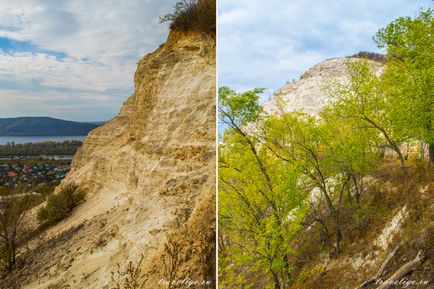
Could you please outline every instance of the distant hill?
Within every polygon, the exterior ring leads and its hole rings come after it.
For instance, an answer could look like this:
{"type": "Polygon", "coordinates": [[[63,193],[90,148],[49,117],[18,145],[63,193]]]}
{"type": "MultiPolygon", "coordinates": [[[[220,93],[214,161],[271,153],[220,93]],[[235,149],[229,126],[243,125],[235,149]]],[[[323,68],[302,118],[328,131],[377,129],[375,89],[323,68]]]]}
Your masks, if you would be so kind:
{"type": "Polygon", "coordinates": [[[97,124],[62,120],[48,117],[19,117],[15,118],[0,118],[0,136],[64,136],[87,135],[92,130],[98,126],[97,124]]]}

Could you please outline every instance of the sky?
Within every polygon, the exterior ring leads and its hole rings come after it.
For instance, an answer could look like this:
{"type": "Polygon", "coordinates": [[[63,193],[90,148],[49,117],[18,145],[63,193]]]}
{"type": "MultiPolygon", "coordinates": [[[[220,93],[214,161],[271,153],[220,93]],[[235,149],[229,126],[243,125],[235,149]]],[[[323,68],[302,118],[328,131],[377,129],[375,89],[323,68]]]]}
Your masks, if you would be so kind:
{"type": "Polygon", "coordinates": [[[376,46],[372,39],[378,29],[385,26],[400,16],[417,16],[421,7],[426,8],[433,7],[431,0],[318,0],[220,0],[218,18],[218,54],[219,86],[228,86],[238,91],[243,91],[257,87],[268,89],[267,93],[271,94],[280,88],[288,81],[297,80],[304,71],[324,60],[335,57],[349,56],[361,51],[381,52],[376,46]]]}
{"type": "Polygon", "coordinates": [[[134,90],[133,77],[139,58],[153,51],[166,39],[168,32],[168,24],[159,24],[159,16],[171,12],[176,0],[0,0],[0,117],[35,116],[47,116],[79,121],[105,121],[116,115],[124,101],[134,90]]]}

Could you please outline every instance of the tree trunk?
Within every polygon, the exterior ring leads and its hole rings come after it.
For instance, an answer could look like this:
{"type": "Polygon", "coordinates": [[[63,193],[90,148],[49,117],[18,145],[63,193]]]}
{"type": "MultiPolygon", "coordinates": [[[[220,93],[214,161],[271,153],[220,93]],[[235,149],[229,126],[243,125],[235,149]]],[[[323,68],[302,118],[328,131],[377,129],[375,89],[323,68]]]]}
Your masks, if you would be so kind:
{"type": "Polygon", "coordinates": [[[12,258],[11,262],[12,268],[15,266],[16,262],[16,247],[15,242],[13,242],[11,250],[12,254],[12,258]]]}
{"type": "Polygon", "coordinates": [[[272,269],[271,271],[273,276],[274,284],[274,288],[277,289],[281,289],[281,287],[278,275],[279,274],[275,273],[272,269]]]}
{"type": "Polygon", "coordinates": [[[360,188],[357,179],[357,178],[353,173],[351,176],[353,181],[355,192],[356,201],[357,209],[357,225],[359,233],[359,237],[361,236],[362,230],[361,222],[362,216],[362,210],[360,201],[360,197],[362,189],[362,177],[360,180],[360,188]]]}
{"type": "Polygon", "coordinates": [[[350,204],[351,210],[353,210],[353,197],[351,193],[351,188],[349,185],[347,189],[348,197],[350,204]]]}
{"type": "Polygon", "coordinates": [[[387,289],[392,287],[394,282],[400,280],[405,276],[416,269],[421,265],[422,265],[425,260],[425,258],[421,252],[419,252],[416,257],[416,258],[400,267],[395,273],[380,285],[377,289],[387,289]]]}
{"type": "Polygon", "coordinates": [[[219,253],[224,254],[226,253],[226,250],[225,241],[222,233],[220,229],[218,233],[219,237],[218,241],[219,249],[219,253]]]}
{"type": "Polygon", "coordinates": [[[369,287],[381,278],[384,274],[385,270],[391,259],[395,256],[398,249],[399,249],[400,245],[398,245],[386,258],[383,262],[379,269],[375,275],[375,276],[370,279],[366,281],[361,285],[356,289],[359,289],[367,288],[369,287]]]}
{"type": "Polygon", "coordinates": [[[407,199],[407,202],[408,208],[411,208],[411,197],[409,192],[408,181],[408,171],[406,163],[404,157],[399,148],[395,148],[397,149],[395,150],[397,153],[401,164],[401,168],[403,176],[404,191],[407,199]]]}
{"type": "Polygon", "coordinates": [[[339,222],[339,219],[337,219],[336,222],[336,227],[337,225],[336,232],[336,254],[339,255],[340,253],[340,242],[342,238],[342,235],[339,222]]]}
{"type": "Polygon", "coordinates": [[[330,234],[328,229],[326,225],[323,220],[319,217],[315,217],[314,222],[318,222],[322,227],[321,233],[322,237],[322,243],[326,243],[328,250],[329,259],[333,258],[332,257],[332,246],[330,234]]]}
{"type": "Polygon", "coordinates": [[[323,188],[323,192],[326,199],[326,202],[328,206],[335,223],[336,229],[335,227],[336,245],[336,252],[338,256],[340,252],[340,241],[342,237],[342,234],[340,229],[339,218],[338,213],[335,207],[334,207],[330,197],[327,192],[326,189],[323,188]]]}
{"type": "Polygon", "coordinates": [[[283,281],[283,287],[281,288],[285,288],[285,279],[288,283],[291,277],[290,274],[290,268],[289,261],[286,255],[285,255],[282,260],[284,263],[283,281]]]}
{"type": "Polygon", "coordinates": [[[7,269],[9,272],[12,271],[14,265],[13,264],[13,255],[11,245],[9,242],[6,245],[7,262],[7,269]]]}
{"type": "MultiPolygon", "coordinates": [[[[388,143],[395,152],[397,153],[401,163],[402,170],[404,181],[404,188],[407,198],[408,205],[410,205],[410,199],[408,187],[408,175],[407,168],[406,166],[404,157],[398,145],[391,139],[389,135],[385,129],[378,125],[373,121],[365,116],[364,119],[370,123],[382,132],[388,143]]],[[[434,146],[433,148],[433,156],[434,154],[434,146]]]]}
{"type": "Polygon", "coordinates": [[[421,161],[424,161],[425,153],[425,147],[423,142],[421,142],[420,145],[420,157],[419,157],[421,161]]]}
{"type": "Polygon", "coordinates": [[[430,164],[433,164],[434,162],[434,143],[430,143],[429,146],[429,160],[430,164]]]}
{"type": "Polygon", "coordinates": [[[340,253],[340,242],[343,236],[342,233],[340,226],[340,214],[342,205],[343,197],[345,189],[349,182],[351,178],[351,176],[347,176],[347,177],[344,183],[341,188],[338,203],[337,209],[335,212],[336,232],[336,252],[338,256],[340,253]]]}

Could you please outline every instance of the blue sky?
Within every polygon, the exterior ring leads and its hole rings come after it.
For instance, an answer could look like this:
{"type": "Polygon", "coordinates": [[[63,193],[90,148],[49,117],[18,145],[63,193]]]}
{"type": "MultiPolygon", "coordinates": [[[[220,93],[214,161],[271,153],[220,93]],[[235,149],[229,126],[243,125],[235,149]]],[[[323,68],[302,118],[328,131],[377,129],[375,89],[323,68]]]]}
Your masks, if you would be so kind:
{"type": "Polygon", "coordinates": [[[219,7],[218,55],[219,59],[219,86],[225,85],[241,91],[257,87],[267,88],[269,94],[283,86],[288,81],[297,80],[304,71],[325,59],[352,55],[360,51],[379,51],[372,39],[378,29],[386,25],[398,17],[403,16],[416,16],[421,7],[427,8],[433,6],[431,0],[361,0],[355,1],[343,0],[219,0],[219,7]]]}
{"type": "Polygon", "coordinates": [[[107,120],[116,115],[122,104],[134,90],[133,79],[138,59],[158,47],[167,37],[168,29],[167,25],[158,23],[158,17],[171,11],[176,0],[130,0],[126,1],[112,0],[99,1],[77,0],[0,0],[0,117],[29,116],[48,116],[81,121],[94,121],[107,120]]]}

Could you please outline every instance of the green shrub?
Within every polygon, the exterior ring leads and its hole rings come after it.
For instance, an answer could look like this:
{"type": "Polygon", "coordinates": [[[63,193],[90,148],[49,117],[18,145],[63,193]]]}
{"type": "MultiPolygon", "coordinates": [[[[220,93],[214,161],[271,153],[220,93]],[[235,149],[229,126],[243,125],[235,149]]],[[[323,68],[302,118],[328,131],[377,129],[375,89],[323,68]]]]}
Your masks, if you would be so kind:
{"type": "Polygon", "coordinates": [[[170,22],[170,29],[173,30],[202,32],[214,36],[216,32],[216,0],[178,0],[175,6],[173,13],[166,14],[164,17],[160,17],[160,22],[170,22]]]}
{"type": "Polygon", "coordinates": [[[39,209],[37,218],[40,223],[46,225],[51,225],[60,221],[61,220],[73,211],[73,209],[85,199],[85,193],[79,189],[76,185],[69,185],[64,188],[57,194],[52,195],[48,198],[46,206],[39,209]]]}

